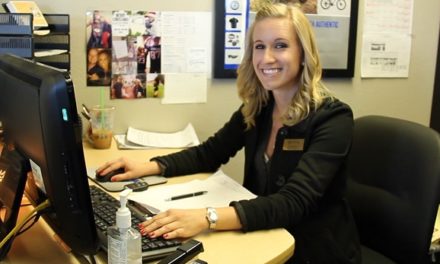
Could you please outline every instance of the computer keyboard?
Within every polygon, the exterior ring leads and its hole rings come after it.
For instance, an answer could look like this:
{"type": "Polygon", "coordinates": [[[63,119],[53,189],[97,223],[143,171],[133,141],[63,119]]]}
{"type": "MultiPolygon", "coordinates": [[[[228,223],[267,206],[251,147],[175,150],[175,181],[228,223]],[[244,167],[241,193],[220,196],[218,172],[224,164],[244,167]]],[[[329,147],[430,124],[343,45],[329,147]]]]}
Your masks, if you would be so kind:
{"type": "MultiPolygon", "coordinates": [[[[107,251],[107,228],[110,226],[115,225],[116,212],[120,205],[119,201],[115,198],[96,186],[92,185],[90,187],[90,192],[97,230],[99,238],[101,241],[103,249],[107,251]]],[[[142,256],[143,260],[150,260],[164,257],[173,252],[174,252],[181,243],[178,239],[170,240],[166,240],[161,237],[152,239],[146,236],[142,236],[142,256]]],[[[138,230],[138,224],[145,221],[145,215],[135,208],[134,208],[129,204],[126,205],[132,211],[132,227],[138,230]]]]}

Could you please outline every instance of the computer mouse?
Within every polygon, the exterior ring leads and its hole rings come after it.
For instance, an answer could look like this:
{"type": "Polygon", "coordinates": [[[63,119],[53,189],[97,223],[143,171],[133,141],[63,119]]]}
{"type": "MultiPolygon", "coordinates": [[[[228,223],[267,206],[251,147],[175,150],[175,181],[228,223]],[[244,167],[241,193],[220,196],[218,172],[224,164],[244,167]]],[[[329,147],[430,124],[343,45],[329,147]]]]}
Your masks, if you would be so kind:
{"type": "Polygon", "coordinates": [[[104,175],[100,175],[97,173],[96,172],[95,178],[97,181],[102,182],[110,182],[112,177],[115,175],[120,174],[125,172],[125,169],[123,168],[119,168],[104,175]]]}

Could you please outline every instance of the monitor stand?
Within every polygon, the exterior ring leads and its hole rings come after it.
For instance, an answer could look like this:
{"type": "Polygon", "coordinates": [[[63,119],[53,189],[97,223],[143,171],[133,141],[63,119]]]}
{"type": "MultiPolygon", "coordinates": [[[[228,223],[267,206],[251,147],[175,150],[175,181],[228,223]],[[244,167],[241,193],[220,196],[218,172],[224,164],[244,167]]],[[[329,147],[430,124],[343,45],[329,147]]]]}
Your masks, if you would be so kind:
{"type": "MultiPolygon", "coordinates": [[[[1,153],[0,160],[0,205],[2,209],[2,213],[0,216],[0,242],[4,239],[15,226],[20,208],[22,198],[27,177],[27,173],[30,170],[29,161],[25,159],[15,150],[9,150],[5,147],[1,153]]],[[[11,246],[14,237],[8,240],[4,246],[0,248],[0,261],[6,256],[11,246]]]]}

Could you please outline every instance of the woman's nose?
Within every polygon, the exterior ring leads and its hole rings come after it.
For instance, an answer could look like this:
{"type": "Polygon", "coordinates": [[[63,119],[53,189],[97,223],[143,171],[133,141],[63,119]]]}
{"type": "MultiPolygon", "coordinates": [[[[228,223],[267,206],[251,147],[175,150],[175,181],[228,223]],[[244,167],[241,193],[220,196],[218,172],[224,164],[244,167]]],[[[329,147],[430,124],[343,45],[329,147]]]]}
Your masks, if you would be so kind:
{"type": "Polygon", "coordinates": [[[275,60],[275,58],[272,50],[268,48],[266,49],[265,50],[263,56],[264,61],[267,62],[271,62],[275,60]]]}

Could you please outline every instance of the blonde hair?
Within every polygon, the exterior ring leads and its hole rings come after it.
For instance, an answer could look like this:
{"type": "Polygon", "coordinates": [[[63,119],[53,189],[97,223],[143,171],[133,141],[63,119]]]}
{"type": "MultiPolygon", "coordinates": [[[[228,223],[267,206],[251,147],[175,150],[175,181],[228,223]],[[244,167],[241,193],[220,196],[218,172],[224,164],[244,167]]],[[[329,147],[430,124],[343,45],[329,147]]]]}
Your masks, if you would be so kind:
{"type": "Polygon", "coordinates": [[[276,3],[294,4],[298,5],[302,9],[304,13],[309,13],[316,14],[317,12],[316,0],[253,0],[251,1],[250,2],[250,10],[253,11],[257,11],[267,4],[276,3]]]}
{"type": "Polygon", "coordinates": [[[243,106],[242,111],[246,125],[248,129],[255,125],[255,118],[260,111],[262,107],[266,105],[269,99],[269,92],[264,89],[255,72],[252,61],[253,53],[253,42],[252,38],[255,24],[266,18],[286,18],[291,23],[293,27],[302,50],[302,55],[304,64],[301,70],[298,87],[298,91],[292,99],[291,103],[287,112],[282,118],[283,124],[291,126],[306,118],[311,111],[319,108],[325,98],[333,98],[329,91],[324,85],[321,80],[322,74],[322,69],[314,34],[311,24],[299,7],[292,5],[278,3],[263,6],[257,13],[254,22],[249,29],[246,47],[243,59],[238,69],[237,85],[239,96],[243,102],[243,106]]]}

